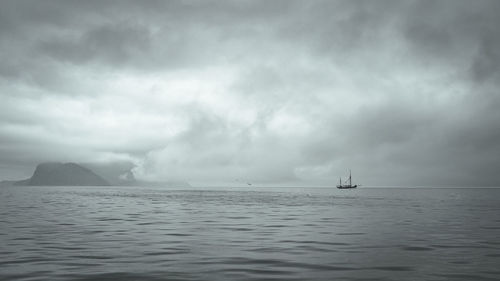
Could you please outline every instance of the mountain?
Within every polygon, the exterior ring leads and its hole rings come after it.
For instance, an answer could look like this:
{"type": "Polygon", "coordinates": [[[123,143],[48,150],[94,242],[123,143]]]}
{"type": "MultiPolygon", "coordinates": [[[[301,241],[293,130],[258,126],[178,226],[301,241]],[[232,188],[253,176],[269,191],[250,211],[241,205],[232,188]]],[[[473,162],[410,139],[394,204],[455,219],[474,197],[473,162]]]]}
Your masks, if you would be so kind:
{"type": "Polygon", "coordinates": [[[102,164],[104,163],[84,163],[80,164],[70,163],[42,163],[37,166],[31,178],[17,181],[0,181],[0,187],[5,186],[107,186],[111,185],[116,186],[132,186],[155,187],[169,187],[182,188],[191,187],[190,183],[179,181],[156,182],[136,180],[132,171],[133,165],[123,162],[102,164]]]}
{"type": "Polygon", "coordinates": [[[72,186],[107,186],[110,184],[101,177],[96,174],[91,170],[74,163],[42,163],[37,166],[32,177],[28,180],[15,182],[14,185],[44,186],[65,186],[63,185],[72,186]]]}

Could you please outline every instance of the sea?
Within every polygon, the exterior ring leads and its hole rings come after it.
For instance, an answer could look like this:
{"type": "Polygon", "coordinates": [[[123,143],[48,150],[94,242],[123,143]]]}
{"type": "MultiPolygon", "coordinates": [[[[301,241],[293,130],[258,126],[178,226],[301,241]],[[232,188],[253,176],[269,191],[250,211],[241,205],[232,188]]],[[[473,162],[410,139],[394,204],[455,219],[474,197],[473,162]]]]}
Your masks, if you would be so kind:
{"type": "Polygon", "coordinates": [[[195,187],[190,188],[100,187],[0,187],[0,280],[324,280],[500,280],[500,188],[381,188],[363,187],[351,190],[319,187],[195,187]]]}

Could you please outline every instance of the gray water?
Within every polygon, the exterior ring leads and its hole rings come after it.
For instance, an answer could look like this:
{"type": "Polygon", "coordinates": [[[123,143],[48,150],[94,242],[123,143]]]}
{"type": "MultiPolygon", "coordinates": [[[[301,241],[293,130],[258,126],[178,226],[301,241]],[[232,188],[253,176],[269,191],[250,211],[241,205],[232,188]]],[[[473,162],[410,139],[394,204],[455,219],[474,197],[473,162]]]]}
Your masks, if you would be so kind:
{"type": "Polygon", "coordinates": [[[500,280],[500,189],[472,188],[448,189],[392,188],[360,188],[356,190],[342,190],[322,188],[196,188],[181,190],[160,188],[118,187],[0,187],[0,280],[334,280],[500,280]]]}

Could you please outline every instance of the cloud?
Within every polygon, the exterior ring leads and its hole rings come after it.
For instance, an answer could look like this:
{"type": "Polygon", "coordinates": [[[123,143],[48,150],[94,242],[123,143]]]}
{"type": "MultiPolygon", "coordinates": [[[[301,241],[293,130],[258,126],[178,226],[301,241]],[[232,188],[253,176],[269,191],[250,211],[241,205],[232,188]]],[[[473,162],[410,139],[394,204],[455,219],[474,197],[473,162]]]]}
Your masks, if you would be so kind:
{"type": "Polygon", "coordinates": [[[496,109],[500,103],[498,92],[500,63],[499,5],[497,1],[237,1],[231,2],[209,1],[63,1],[31,2],[5,1],[0,4],[0,152],[0,177],[10,178],[30,173],[36,163],[42,161],[133,163],[137,177],[158,180],[186,180],[194,182],[257,182],[317,184],[331,184],[350,167],[364,184],[387,185],[494,185],[500,182],[495,169],[500,166],[500,152],[496,109]]]}
{"type": "Polygon", "coordinates": [[[116,23],[118,24],[100,26],[86,31],[79,36],[67,35],[60,38],[51,38],[41,42],[39,48],[50,56],[59,61],[67,61],[76,64],[80,64],[95,60],[108,64],[124,65],[130,58],[150,52],[150,32],[147,27],[124,23],[116,23]]]}

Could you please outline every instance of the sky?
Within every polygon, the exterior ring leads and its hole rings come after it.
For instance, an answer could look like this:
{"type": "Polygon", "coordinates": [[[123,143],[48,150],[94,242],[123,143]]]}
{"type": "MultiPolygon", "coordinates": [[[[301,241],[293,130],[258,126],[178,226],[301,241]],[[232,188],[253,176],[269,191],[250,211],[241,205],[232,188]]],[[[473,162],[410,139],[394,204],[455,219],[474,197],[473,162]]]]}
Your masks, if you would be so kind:
{"type": "Polygon", "coordinates": [[[245,1],[51,1],[0,1],[0,178],[9,180],[29,177],[38,163],[52,161],[122,165],[129,163],[136,178],[155,181],[185,181],[202,184],[225,183],[229,184],[246,183],[305,185],[334,185],[352,169],[355,183],[371,186],[500,186],[500,1],[491,0],[391,1],[317,1],[245,1]]]}

